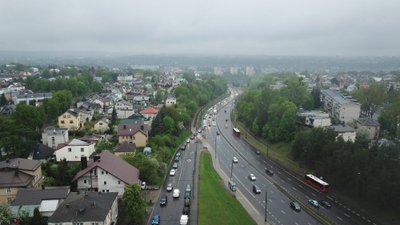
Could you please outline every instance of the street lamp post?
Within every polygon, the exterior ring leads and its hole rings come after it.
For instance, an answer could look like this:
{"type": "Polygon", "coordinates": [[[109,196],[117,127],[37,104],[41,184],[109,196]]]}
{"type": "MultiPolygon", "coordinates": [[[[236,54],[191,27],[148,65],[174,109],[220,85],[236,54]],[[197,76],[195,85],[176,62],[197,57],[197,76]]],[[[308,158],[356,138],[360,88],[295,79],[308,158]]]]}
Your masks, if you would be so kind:
{"type": "Polygon", "coordinates": [[[233,165],[234,164],[232,159],[231,165],[230,178],[231,181],[232,179],[233,165]]]}

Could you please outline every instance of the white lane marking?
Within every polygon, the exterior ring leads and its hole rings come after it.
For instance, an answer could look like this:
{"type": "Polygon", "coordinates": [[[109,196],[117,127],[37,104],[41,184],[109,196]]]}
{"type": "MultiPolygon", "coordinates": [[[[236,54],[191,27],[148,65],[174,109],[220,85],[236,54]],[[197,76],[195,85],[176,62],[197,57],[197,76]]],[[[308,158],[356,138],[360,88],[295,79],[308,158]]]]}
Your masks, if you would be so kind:
{"type": "Polygon", "coordinates": [[[312,225],[309,221],[308,224],[308,225],[312,225]]]}
{"type": "Polygon", "coordinates": [[[297,189],[294,187],[291,188],[296,191],[297,189]]]}
{"type": "Polygon", "coordinates": [[[351,216],[345,213],[344,214],[345,216],[349,218],[351,217],[351,216]]]}
{"type": "Polygon", "coordinates": [[[286,178],[291,181],[292,179],[288,177],[286,178]]]}
{"type": "Polygon", "coordinates": [[[301,185],[297,185],[301,188],[303,188],[303,186],[301,185]]]}
{"type": "Polygon", "coordinates": [[[281,210],[282,215],[283,214],[286,214],[285,211],[281,210]]]}
{"type": "Polygon", "coordinates": [[[315,193],[310,193],[315,197],[317,197],[315,193]]]}
{"type": "Polygon", "coordinates": [[[336,215],[337,219],[340,219],[338,220],[343,221],[343,219],[341,217],[337,216],[336,215]]]}

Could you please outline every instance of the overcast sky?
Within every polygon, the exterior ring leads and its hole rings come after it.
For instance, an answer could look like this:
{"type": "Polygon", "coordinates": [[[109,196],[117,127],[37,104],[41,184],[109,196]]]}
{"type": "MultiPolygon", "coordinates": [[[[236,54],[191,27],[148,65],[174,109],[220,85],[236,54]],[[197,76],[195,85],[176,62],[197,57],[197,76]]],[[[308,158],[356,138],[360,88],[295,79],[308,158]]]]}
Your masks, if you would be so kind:
{"type": "Polygon", "coordinates": [[[189,0],[35,0],[0,0],[0,51],[8,50],[29,51],[97,51],[130,54],[217,54],[256,55],[361,56],[400,56],[400,0],[189,0]]]}

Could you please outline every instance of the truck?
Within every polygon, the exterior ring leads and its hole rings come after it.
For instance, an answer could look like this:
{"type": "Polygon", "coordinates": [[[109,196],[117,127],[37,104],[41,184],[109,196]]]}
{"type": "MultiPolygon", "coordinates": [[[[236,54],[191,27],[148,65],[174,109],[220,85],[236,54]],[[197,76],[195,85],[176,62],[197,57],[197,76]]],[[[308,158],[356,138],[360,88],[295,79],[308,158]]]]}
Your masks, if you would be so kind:
{"type": "Polygon", "coordinates": [[[189,216],[187,215],[181,215],[180,221],[180,225],[188,225],[189,223],[189,216]]]}

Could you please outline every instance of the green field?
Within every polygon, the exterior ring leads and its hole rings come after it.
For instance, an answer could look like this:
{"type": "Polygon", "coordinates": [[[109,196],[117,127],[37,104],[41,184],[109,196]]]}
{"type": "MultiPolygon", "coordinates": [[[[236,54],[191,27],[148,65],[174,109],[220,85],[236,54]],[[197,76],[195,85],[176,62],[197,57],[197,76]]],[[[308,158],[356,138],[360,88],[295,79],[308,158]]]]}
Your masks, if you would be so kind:
{"type": "Polygon", "coordinates": [[[213,224],[224,225],[240,225],[255,224],[255,223],[242,206],[223,186],[222,182],[212,165],[211,155],[207,152],[202,152],[200,158],[199,191],[199,198],[198,207],[199,211],[198,220],[198,225],[209,225],[213,224]]]}

